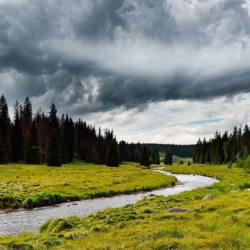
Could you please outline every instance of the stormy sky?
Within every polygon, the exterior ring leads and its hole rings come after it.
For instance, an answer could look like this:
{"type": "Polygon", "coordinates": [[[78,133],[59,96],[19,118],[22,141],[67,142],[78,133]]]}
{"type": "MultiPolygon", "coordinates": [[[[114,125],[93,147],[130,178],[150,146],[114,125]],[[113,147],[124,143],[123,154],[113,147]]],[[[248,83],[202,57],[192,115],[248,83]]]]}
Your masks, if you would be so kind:
{"type": "Polygon", "coordinates": [[[4,94],[10,107],[11,114],[13,103],[18,99],[21,103],[28,95],[32,101],[34,113],[41,106],[47,113],[52,102],[56,105],[59,115],[66,112],[75,119],[80,117],[88,123],[114,130],[118,140],[163,143],[178,143],[183,144],[196,143],[199,137],[211,138],[217,129],[221,132],[233,130],[233,126],[250,124],[250,107],[249,103],[250,79],[250,1],[243,0],[98,0],[0,0],[0,94],[4,94]]]}

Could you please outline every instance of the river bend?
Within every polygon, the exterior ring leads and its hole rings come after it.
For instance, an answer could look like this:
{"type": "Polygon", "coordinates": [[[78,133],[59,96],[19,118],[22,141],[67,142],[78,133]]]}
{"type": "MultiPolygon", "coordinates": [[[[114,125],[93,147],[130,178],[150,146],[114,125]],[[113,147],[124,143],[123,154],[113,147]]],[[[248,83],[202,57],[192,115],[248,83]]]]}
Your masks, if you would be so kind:
{"type": "Polygon", "coordinates": [[[22,232],[37,232],[42,223],[51,218],[56,218],[58,217],[63,218],[74,215],[81,217],[84,217],[92,213],[109,208],[114,208],[123,206],[128,204],[132,204],[143,198],[152,194],[167,196],[180,193],[184,191],[192,190],[201,187],[209,186],[219,181],[212,178],[194,175],[171,174],[167,172],[161,171],[162,173],[175,176],[181,184],[175,186],[170,188],[165,188],[153,191],[126,195],[122,195],[106,198],[101,198],[90,200],[84,200],[76,202],[63,203],[58,205],[36,208],[29,210],[25,209],[11,210],[11,212],[5,211],[0,211],[0,235],[10,234],[12,235],[16,235],[22,232]]]}

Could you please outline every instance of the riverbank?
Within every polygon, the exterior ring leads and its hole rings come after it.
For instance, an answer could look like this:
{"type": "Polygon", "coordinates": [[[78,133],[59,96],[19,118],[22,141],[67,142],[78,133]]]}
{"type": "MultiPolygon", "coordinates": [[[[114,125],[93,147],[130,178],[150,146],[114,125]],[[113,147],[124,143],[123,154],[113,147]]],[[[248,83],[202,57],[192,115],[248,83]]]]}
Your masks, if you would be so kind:
{"type": "Polygon", "coordinates": [[[174,185],[175,178],[163,175],[147,169],[141,169],[132,163],[125,165],[121,165],[117,168],[112,168],[104,166],[82,163],[76,164],[67,164],[59,168],[55,167],[49,167],[41,165],[32,165],[18,164],[0,165],[0,209],[10,208],[14,209],[22,207],[30,209],[31,208],[56,204],[68,201],[73,201],[85,199],[91,199],[99,197],[108,197],[120,194],[128,194],[143,191],[148,191],[174,185]]]}
{"type": "MultiPolygon", "coordinates": [[[[21,209],[7,214],[6,211],[0,211],[0,235],[7,235],[5,234],[17,235],[23,232],[31,232],[36,233],[39,231],[39,227],[47,220],[59,217],[64,218],[74,215],[74,216],[85,217],[96,212],[110,208],[116,208],[136,203],[137,201],[157,195],[163,195],[166,197],[170,195],[176,194],[199,187],[209,186],[216,182],[216,180],[207,177],[188,175],[173,175],[181,183],[171,187],[158,189],[146,192],[141,192],[127,195],[125,194],[111,197],[77,201],[78,202],[70,202],[59,204],[55,206],[49,206],[32,209],[21,209]]],[[[166,172],[160,172],[163,174],[170,174],[166,172]]]]}
{"type": "Polygon", "coordinates": [[[44,223],[40,230],[40,234],[23,234],[16,237],[7,236],[0,238],[0,243],[4,247],[15,247],[21,249],[126,249],[227,249],[231,250],[238,249],[249,249],[250,241],[250,222],[249,218],[250,210],[250,193],[247,189],[250,184],[250,175],[246,174],[242,169],[233,168],[229,169],[225,166],[199,166],[193,165],[188,168],[185,166],[179,166],[168,167],[168,171],[185,172],[189,171],[193,174],[216,175],[221,181],[210,187],[200,188],[193,191],[184,192],[180,194],[167,197],[161,196],[155,196],[143,199],[134,205],[128,205],[121,208],[109,209],[93,214],[85,218],[71,217],[64,219],[53,219],[44,223]],[[168,210],[173,207],[178,207],[187,209],[188,211],[184,213],[169,213],[168,210]],[[212,200],[204,200],[203,197],[207,194],[211,194],[212,200]]]}

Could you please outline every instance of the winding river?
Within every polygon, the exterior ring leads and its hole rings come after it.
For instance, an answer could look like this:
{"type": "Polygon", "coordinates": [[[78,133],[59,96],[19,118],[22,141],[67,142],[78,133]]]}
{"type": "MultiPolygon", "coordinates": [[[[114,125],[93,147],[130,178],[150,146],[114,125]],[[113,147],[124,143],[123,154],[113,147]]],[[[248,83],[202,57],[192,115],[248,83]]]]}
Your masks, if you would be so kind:
{"type": "Polygon", "coordinates": [[[161,171],[164,174],[172,175],[176,177],[180,184],[170,188],[165,188],[153,191],[126,195],[120,195],[108,198],[101,198],[90,200],[84,200],[76,202],[63,203],[55,206],[42,207],[29,210],[25,209],[12,210],[11,212],[7,211],[0,211],[0,235],[10,234],[12,235],[16,235],[22,232],[37,232],[41,224],[45,222],[47,219],[59,217],[64,218],[73,215],[83,217],[100,210],[103,210],[107,208],[114,208],[123,206],[128,204],[132,204],[146,196],[155,195],[162,195],[167,196],[180,193],[186,191],[195,189],[199,187],[209,186],[219,181],[212,178],[195,175],[191,175],[171,174],[167,172],[161,171]]]}

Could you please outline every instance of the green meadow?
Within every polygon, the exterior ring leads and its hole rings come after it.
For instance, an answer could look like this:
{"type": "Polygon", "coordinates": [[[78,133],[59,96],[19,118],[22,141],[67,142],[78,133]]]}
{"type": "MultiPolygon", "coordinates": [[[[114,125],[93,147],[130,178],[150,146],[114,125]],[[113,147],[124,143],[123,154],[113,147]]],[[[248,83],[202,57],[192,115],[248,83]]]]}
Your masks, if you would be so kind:
{"type": "MultiPolygon", "coordinates": [[[[135,204],[113,209],[109,209],[95,213],[84,218],[70,217],[63,219],[57,218],[46,221],[41,227],[39,234],[24,233],[15,237],[3,235],[0,239],[1,249],[90,249],[110,250],[122,249],[153,249],[157,250],[174,249],[226,249],[230,250],[241,249],[249,249],[250,243],[250,193],[248,189],[250,185],[250,175],[245,173],[242,169],[236,168],[228,169],[227,166],[179,165],[164,168],[168,171],[189,174],[199,174],[216,178],[221,181],[209,187],[198,189],[167,197],[157,196],[143,199],[135,204]],[[177,207],[188,209],[186,213],[169,213],[168,208],[177,207]],[[212,195],[212,200],[204,200],[203,197],[208,194],[212,195]]],[[[121,167],[120,178],[124,177],[125,172],[126,165],[121,167]]]]}
{"type": "Polygon", "coordinates": [[[105,197],[120,194],[128,194],[134,192],[150,190],[173,185],[175,181],[174,177],[165,176],[154,171],[137,167],[132,163],[128,163],[117,168],[112,168],[104,166],[81,163],[64,165],[60,168],[54,167],[50,167],[39,165],[11,164],[7,165],[0,165],[0,208],[16,208],[23,207],[30,208],[58,203],[70,200],[90,199],[98,197],[105,197]]]}

